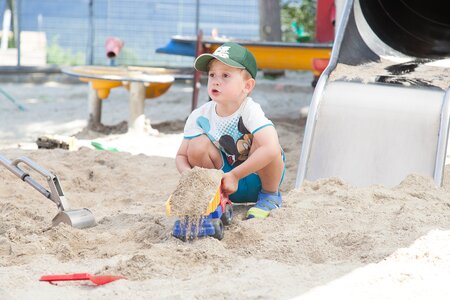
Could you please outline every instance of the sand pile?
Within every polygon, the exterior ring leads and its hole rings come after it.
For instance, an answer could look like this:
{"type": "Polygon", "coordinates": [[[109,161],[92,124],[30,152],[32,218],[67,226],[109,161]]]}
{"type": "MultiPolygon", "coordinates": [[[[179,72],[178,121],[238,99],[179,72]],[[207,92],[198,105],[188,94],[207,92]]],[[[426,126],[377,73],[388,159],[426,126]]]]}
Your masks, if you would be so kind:
{"type": "MultiPolygon", "coordinates": [[[[309,103],[312,91],[309,77],[277,82],[258,81],[254,96],[274,122],[287,158],[286,176],[281,188],[284,206],[265,220],[244,220],[249,206],[234,205],[234,218],[221,241],[207,236],[188,243],[171,236],[174,220],[165,216],[165,203],[180,181],[173,158],[166,158],[181,142],[181,129],[190,107],[191,91],[183,85],[175,86],[164,96],[146,103],[146,114],[154,121],[171,121],[158,129],[162,134],[157,137],[127,137],[123,144],[113,145],[121,150],[136,146],[131,153],[144,153],[148,155],[135,155],[83,149],[75,152],[60,150],[28,151],[8,148],[21,146],[23,141],[34,141],[43,134],[71,135],[86,125],[86,111],[87,85],[79,86],[5,85],[30,110],[20,113],[6,101],[0,102],[4,117],[0,130],[0,153],[10,159],[26,155],[58,176],[65,193],[73,208],[90,208],[96,219],[97,227],[80,230],[62,224],[54,228],[49,227],[57,212],[56,205],[0,165],[0,299],[62,299],[112,299],[291,299],[297,297],[309,299],[447,299],[450,292],[450,169],[446,167],[443,188],[436,188],[428,178],[411,175],[395,188],[376,186],[356,189],[336,177],[307,183],[296,191],[294,186],[305,120],[298,118],[299,108],[309,103]],[[78,273],[125,275],[129,280],[120,280],[101,287],[94,287],[86,282],[67,282],[53,285],[37,280],[44,274],[78,273]],[[178,132],[169,143],[164,143],[174,131],[178,132]],[[178,124],[164,136],[164,130],[171,125],[178,124]]],[[[126,118],[128,93],[117,90],[103,104],[105,124],[115,124],[126,118]]],[[[201,89],[203,101],[207,101],[205,89],[201,89]]],[[[45,185],[45,180],[38,175],[32,175],[45,185]]]]}
{"type": "Polygon", "coordinates": [[[330,80],[361,81],[365,83],[385,82],[390,83],[400,83],[405,86],[420,85],[430,85],[438,87],[445,90],[450,86],[449,72],[447,67],[439,67],[421,62],[412,61],[412,62],[400,64],[386,59],[381,59],[380,62],[373,62],[354,66],[343,64],[338,64],[330,76],[330,80]]]}
{"type": "Polygon", "coordinates": [[[219,170],[194,167],[194,168],[183,173],[177,186],[171,198],[171,210],[174,216],[200,216],[205,213],[209,203],[214,197],[220,185],[223,171],[219,170]]]}
{"type": "MultiPolygon", "coordinates": [[[[49,228],[53,216],[57,213],[56,206],[29,186],[7,171],[0,172],[0,228],[2,285],[0,295],[39,299],[57,298],[63,292],[73,299],[84,298],[93,299],[123,296],[141,298],[207,297],[215,293],[222,298],[291,298],[370,264],[388,264],[402,259],[402,253],[407,253],[410,260],[414,250],[399,252],[398,249],[410,247],[413,242],[433,231],[444,233],[450,231],[449,168],[445,173],[446,182],[442,188],[435,187],[429,178],[411,175],[397,187],[389,188],[378,186],[355,188],[336,178],[304,183],[303,188],[285,193],[283,207],[275,211],[265,220],[244,220],[248,206],[234,206],[235,216],[222,241],[208,237],[185,243],[171,236],[173,220],[165,216],[165,202],[180,180],[172,159],[86,150],[71,152],[61,150],[35,151],[8,150],[5,154],[10,158],[24,154],[57,174],[68,199],[74,208],[86,207],[92,210],[98,222],[96,227],[80,230],[65,225],[49,228]],[[86,289],[86,283],[73,283],[55,286],[37,281],[41,274],[87,272],[97,274],[125,275],[129,280],[112,283],[99,290],[86,289]]],[[[420,254],[415,261],[432,265],[435,274],[449,278],[450,270],[443,268],[446,263],[436,264],[420,254]]],[[[401,273],[406,271],[397,268],[390,270],[390,283],[401,289],[401,273]]],[[[416,287],[427,286],[427,277],[411,273],[410,278],[414,278],[416,287]]],[[[443,262],[450,260],[450,248],[433,255],[443,262]]],[[[440,233],[427,237],[429,248],[443,238],[440,233]]],[[[210,185],[215,187],[221,176],[218,172],[210,185]]]]}

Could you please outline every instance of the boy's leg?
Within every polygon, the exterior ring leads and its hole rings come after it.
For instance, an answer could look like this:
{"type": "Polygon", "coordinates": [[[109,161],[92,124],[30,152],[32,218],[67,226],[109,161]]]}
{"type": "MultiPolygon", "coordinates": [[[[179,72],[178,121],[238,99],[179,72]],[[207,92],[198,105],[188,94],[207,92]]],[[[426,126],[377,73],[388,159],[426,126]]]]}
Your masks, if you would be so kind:
{"type": "MultiPolygon", "coordinates": [[[[262,189],[267,192],[275,193],[278,192],[279,188],[283,175],[285,167],[283,156],[282,152],[280,147],[280,155],[266,166],[262,169],[257,172],[257,173],[261,180],[262,185],[262,189]]],[[[249,154],[250,155],[260,146],[254,141],[249,154]]]]}
{"type": "Polygon", "coordinates": [[[209,138],[205,135],[201,135],[191,139],[188,144],[187,152],[188,162],[193,168],[194,166],[211,169],[220,169],[223,163],[220,152],[212,143],[209,138]]]}
{"type": "Polygon", "coordinates": [[[279,191],[279,188],[283,174],[283,172],[285,167],[282,155],[280,152],[280,156],[265,167],[257,172],[261,180],[262,184],[262,189],[267,192],[275,193],[279,191]]]}
{"type": "MultiPolygon", "coordinates": [[[[283,178],[285,169],[284,156],[280,148],[280,155],[257,173],[261,180],[262,185],[262,189],[258,195],[257,201],[254,207],[250,208],[247,213],[247,218],[265,218],[269,216],[271,210],[281,207],[282,198],[279,191],[279,187],[283,178]]],[[[257,149],[257,145],[253,145],[250,154],[257,149]]]]}

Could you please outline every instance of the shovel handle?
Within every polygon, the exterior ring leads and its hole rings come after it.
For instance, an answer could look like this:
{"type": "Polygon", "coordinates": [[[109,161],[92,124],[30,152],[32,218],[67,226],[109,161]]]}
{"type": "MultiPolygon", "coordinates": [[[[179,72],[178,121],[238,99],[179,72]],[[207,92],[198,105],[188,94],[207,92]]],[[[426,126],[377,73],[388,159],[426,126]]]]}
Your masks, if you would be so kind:
{"type": "Polygon", "coordinates": [[[61,281],[80,280],[90,280],[91,275],[88,273],[76,273],[72,274],[54,275],[47,275],[41,276],[40,281],[61,281]]]}

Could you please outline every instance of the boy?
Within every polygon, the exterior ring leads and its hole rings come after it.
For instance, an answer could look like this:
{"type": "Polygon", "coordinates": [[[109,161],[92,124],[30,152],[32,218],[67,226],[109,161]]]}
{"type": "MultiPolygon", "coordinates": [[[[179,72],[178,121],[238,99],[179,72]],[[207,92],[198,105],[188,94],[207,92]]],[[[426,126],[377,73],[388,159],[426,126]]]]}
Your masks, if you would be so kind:
{"type": "Polygon", "coordinates": [[[178,151],[176,158],[177,169],[181,173],[195,166],[206,168],[222,169],[225,173],[222,179],[222,190],[234,202],[256,202],[255,206],[249,209],[246,218],[266,218],[272,209],[281,207],[282,200],[279,187],[283,178],[285,169],[283,153],[279,143],[277,134],[272,122],[266,118],[259,104],[255,103],[249,96],[255,85],[255,79],[257,71],[256,61],[252,53],[245,48],[235,43],[227,42],[220,47],[212,54],[202,54],[195,61],[194,66],[197,70],[208,72],[208,94],[212,100],[193,111],[186,122],[184,130],[184,139],[178,151]]]}

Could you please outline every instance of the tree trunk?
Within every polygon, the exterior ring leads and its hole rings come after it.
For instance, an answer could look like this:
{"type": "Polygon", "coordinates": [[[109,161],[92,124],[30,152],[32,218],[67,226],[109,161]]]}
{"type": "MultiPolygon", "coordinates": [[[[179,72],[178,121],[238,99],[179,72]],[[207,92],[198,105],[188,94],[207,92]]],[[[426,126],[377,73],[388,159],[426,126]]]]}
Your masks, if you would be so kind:
{"type": "MultiPolygon", "coordinates": [[[[260,19],[259,23],[260,33],[260,37],[261,41],[281,41],[282,34],[281,29],[281,12],[279,2],[279,0],[259,0],[259,7],[260,19]]],[[[263,70],[265,76],[269,76],[278,77],[284,75],[284,70],[263,70]]]]}
{"type": "Polygon", "coordinates": [[[263,41],[281,41],[281,24],[280,9],[279,0],[259,0],[259,4],[260,20],[259,22],[260,26],[260,39],[263,41]]]}

